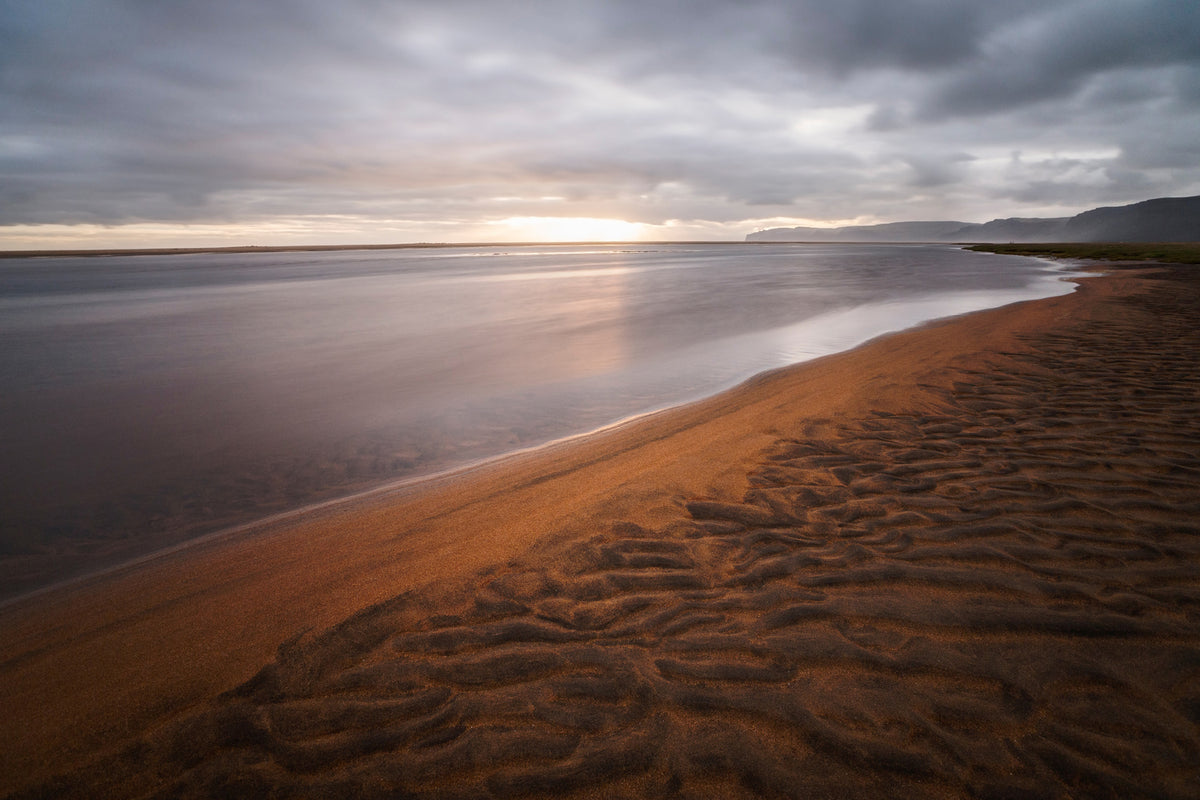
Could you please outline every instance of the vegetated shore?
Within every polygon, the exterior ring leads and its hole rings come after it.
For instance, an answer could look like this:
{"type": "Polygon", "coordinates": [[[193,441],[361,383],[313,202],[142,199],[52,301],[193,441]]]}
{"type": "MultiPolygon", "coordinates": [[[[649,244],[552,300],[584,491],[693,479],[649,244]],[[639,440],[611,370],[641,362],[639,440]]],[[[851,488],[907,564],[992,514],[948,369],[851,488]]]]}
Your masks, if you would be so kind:
{"type": "Polygon", "coordinates": [[[1200,783],[1200,270],[1181,266],[1111,265],[1074,293],[940,321],[757,379],[708,400],[396,493],[323,508],[307,517],[219,538],[0,610],[0,792],[20,797],[226,797],[1057,796],[1190,797],[1200,783]]]}
{"type": "Polygon", "coordinates": [[[1058,258],[1133,262],[1138,261],[1165,263],[1200,264],[1200,242],[1166,242],[1158,243],[1130,242],[1125,243],[995,244],[977,244],[966,248],[972,250],[1015,255],[1046,256],[1058,258]]]}

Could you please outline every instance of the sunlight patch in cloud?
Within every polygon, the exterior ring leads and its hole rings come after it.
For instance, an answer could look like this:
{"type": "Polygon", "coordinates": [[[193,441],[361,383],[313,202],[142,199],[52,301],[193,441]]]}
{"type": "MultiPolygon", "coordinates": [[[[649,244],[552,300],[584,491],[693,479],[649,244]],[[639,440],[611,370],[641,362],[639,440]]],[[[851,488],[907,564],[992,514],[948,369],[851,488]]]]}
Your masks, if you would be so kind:
{"type": "Polygon", "coordinates": [[[635,241],[645,239],[648,225],[616,219],[581,217],[546,217],[528,216],[524,217],[512,217],[492,222],[500,241],[568,242],[577,241],[635,241]]]}
{"type": "Polygon", "coordinates": [[[798,138],[803,141],[825,142],[832,137],[841,136],[860,130],[865,127],[876,110],[876,106],[869,104],[861,104],[856,106],[818,108],[798,116],[791,121],[790,130],[798,138]]]}

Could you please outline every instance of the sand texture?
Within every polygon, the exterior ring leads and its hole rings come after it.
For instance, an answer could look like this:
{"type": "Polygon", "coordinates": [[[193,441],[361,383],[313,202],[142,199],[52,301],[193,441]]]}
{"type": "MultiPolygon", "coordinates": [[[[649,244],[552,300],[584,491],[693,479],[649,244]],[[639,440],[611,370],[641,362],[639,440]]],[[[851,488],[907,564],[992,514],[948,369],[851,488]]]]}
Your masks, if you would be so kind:
{"type": "Polygon", "coordinates": [[[1200,269],[1166,268],[1089,279],[1078,293],[942,322],[761,379],[719,398],[481,475],[420,498],[391,498],[311,523],[350,532],[320,553],[286,558],[248,549],[260,540],[295,543],[290,531],[239,540],[84,588],[47,610],[12,611],[4,624],[22,633],[0,664],[12,711],[1,724],[10,747],[3,787],[19,797],[695,797],[1200,797],[1200,269]],[[229,621],[189,633],[181,615],[206,609],[217,579],[182,567],[233,552],[261,560],[218,592],[229,621]],[[134,674],[120,658],[77,679],[71,660],[125,646],[158,678],[112,702],[93,697],[134,674]],[[410,560],[363,576],[341,551],[355,546],[371,560],[389,548],[367,534],[384,525],[410,560]],[[64,622],[73,604],[113,598],[92,621],[64,622]],[[189,693],[161,676],[168,669],[194,673],[189,693]],[[192,581],[168,602],[155,582],[192,581]]]}

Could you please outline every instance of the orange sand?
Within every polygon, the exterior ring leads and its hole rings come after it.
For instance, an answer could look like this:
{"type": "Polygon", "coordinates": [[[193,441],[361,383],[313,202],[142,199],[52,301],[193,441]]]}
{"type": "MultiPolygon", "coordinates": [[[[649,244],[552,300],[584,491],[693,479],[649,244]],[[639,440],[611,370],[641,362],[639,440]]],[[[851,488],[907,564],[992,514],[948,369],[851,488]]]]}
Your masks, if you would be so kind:
{"type": "Polygon", "coordinates": [[[1086,280],[1075,294],[982,312],[877,340],[852,351],[765,375],[718,397],[420,487],[379,495],[198,545],[0,611],[0,794],[40,788],[49,796],[816,796],[1198,796],[1200,781],[1200,274],[1164,267],[1086,280]]]}

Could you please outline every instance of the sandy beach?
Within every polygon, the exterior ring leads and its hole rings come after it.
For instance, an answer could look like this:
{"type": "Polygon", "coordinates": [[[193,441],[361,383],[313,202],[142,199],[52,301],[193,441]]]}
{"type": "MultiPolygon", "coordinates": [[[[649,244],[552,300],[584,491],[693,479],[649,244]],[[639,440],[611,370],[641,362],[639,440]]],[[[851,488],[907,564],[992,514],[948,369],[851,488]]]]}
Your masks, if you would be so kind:
{"type": "Polygon", "coordinates": [[[1200,797],[1200,269],[1106,266],[1107,276],[1082,278],[1078,292],[937,322],[751,381],[720,396],[461,473],[254,526],[0,609],[0,797],[1200,797]]]}

